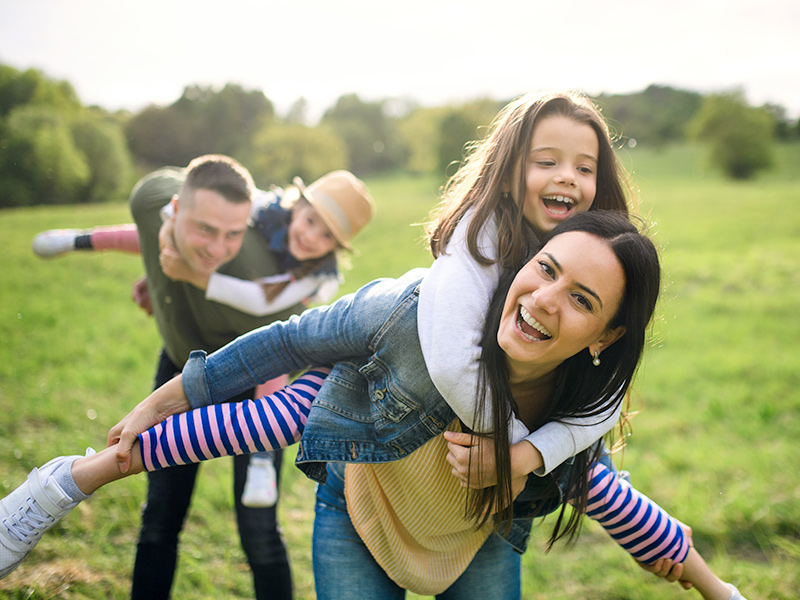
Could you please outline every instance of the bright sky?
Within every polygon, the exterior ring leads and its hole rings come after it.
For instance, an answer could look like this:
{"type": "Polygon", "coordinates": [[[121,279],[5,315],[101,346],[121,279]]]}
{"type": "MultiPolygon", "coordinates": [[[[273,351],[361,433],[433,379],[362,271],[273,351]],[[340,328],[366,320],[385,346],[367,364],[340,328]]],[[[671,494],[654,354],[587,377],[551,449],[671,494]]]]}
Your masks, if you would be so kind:
{"type": "Polygon", "coordinates": [[[707,93],[743,87],[751,104],[770,102],[784,106],[792,118],[800,117],[800,1],[791,0],[337,0],[0,0],[0,62],[20,69],[39,68],[49,77],[71,81],[83,103],[138,110],[151,103],[169,105],[191,84],[221,86],[228,82],[263,91],[282,113],[300,96],[307,98],[314,119],[342,94],[356,93],[365,100],[404,96],[430,106],[487,96],[502,100],[530,91],[548,89],[576,89],[591,94],[637,92],[654,83],[707,93]]]}

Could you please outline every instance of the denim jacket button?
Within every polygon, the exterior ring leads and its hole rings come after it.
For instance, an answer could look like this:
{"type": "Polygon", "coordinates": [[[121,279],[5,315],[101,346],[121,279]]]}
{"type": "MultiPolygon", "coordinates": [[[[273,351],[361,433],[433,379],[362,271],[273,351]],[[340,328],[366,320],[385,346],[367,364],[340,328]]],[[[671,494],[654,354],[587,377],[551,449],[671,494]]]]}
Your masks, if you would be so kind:
{"type": "Polygon", "coordinates": [[[375,399],[379,400],[383,400],[385,396],[385,391],[381,389],[375,391],[374,395],[375,399]]]}

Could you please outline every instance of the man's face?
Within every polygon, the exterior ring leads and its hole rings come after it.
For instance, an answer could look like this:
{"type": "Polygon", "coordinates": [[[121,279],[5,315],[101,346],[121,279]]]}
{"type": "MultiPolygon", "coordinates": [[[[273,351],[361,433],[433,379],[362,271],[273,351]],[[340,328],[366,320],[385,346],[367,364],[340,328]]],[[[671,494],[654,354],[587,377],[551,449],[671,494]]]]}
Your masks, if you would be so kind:
{"type": "Polygon", "coordinates": [[[247,226],[251,203],[233,203],[217,192],[205,189],[194,190],[191,198],[178,198],[175,202],[175,212],[174,235],[176,248],[192,270],[203,275],[209,275],[216,271],[220,266],[229,261],[239,252],[247,226]]]}

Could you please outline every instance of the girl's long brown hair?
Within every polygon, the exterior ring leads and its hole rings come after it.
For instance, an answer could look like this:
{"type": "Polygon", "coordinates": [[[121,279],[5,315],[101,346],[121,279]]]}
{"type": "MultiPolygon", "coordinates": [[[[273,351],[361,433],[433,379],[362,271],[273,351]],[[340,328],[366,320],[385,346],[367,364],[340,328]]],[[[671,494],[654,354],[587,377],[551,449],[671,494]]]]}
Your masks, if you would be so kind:
{"type": "Polygon", "coordinates": [[[563,116],[592,127],[597,136],[599,148],[596,196],[590,210],[611,210],[628,213],[628,177],[614,154],[610,131],[598,108],[585,96],[575,93],[556,93],[541,95],[525,95],[506,105],[494,120],[488,136],[468,147],[466,160],[444,186],[440,205],[433,213],[427,227],[428,242],[434,258],[443,253],[456,227],[468,210],[475,209],[467,233],[468,249],[477,262],[485,265],[493,262],[481,252],[477,242],[480,229],[493,213],[497,222],[497,260],[503,268],[514,268],[529,254],[531,244],[538,246],[536,234],[523,218],[523,206],[526,188],[525,167],[534,129],[542,119],[552,116],[563,116]]]}

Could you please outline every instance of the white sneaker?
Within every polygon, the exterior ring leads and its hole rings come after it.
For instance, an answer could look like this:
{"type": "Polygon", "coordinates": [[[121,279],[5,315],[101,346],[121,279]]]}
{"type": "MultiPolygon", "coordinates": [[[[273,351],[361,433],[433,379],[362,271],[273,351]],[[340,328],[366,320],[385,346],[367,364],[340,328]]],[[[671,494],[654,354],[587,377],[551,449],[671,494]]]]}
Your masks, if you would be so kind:
{"type": "Polygon", "coordinates": [[[248,466],[246,481],[241,499],[242,505],[253,508],[262,508],[274,506],[278,499],[275,467],[271,458],[252,457],[248,466]]]}
{"type": "Polygon", "coordinates": [[[746,600],[742,594],[739,591],[733,584],[728,583],[727,586],[728,585],[731,590],[732,594],[729,599],[730,600],[746,600]]]}
{"type": "Polygon", "coordinates": [[[45,231],[36,235],[33,241],[32,246],[34,253],[43,258],[50,258],[59,256],[75,249],[75,240],[76,236],[82,233],[79,229],[59,229],[45,231]]]}
{"type": "Polygon", "coordinates": [[[52,460],[39,469],[34,468],[24,483],[6,497],[0,500],[0,580],[6,576],[19,566],[37,543],[44,533],[50,529],[79,503],[72,500],[55,480],[49,476],[63,461],[76,457],[59,457],[52,460]]]}

